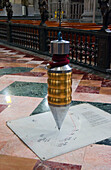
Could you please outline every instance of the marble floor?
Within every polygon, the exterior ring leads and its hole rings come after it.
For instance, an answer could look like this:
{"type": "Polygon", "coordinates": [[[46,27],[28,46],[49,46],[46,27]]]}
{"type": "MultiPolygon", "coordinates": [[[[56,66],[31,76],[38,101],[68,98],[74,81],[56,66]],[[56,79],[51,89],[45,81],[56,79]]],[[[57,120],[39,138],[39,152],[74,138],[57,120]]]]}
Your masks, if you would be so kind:
{"type": "MultiPolygon", "coordinates": [[[[37,156],[6,126],[6,122],[10,120],[18,119],[24,117],[33,115],[41,112],[41,113],[49,110],[47,103],[47,75],[46,64],[48,63],[49,57],[40,55],[16,48],[0,44],[0,155],[10,156],[14,157],[35,159],[39,160],[37,156]]],[[[92,72],[87,69],[83,69],[78,66],[73,65],[72,86],[72,106],[81,103],[89,103],[97,107],[110,113],[111,115],[111,77],[100,73],[96,74],[92,71],[92,72]]],[[[57,157],[45,162],[45,164],[55,165],[56,169],[64,169],[68,170],[72,169],[85,170],[111,170],[111,138],[91,145],[63,155],[57,157]]],[[[0,162],[0,170],[3,170],[3,166],[0,162]]]]}

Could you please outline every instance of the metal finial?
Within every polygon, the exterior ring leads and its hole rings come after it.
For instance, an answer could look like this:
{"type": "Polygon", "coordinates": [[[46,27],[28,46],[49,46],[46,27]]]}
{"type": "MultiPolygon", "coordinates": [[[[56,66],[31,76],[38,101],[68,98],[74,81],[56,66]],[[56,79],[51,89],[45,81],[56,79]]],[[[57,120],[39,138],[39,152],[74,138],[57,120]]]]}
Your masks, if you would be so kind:
{"type": "Polygon", "coordinates": [[[58,40],[61,41],[62,39],[62,33],[60,31],[58,34],[58,40]]]}

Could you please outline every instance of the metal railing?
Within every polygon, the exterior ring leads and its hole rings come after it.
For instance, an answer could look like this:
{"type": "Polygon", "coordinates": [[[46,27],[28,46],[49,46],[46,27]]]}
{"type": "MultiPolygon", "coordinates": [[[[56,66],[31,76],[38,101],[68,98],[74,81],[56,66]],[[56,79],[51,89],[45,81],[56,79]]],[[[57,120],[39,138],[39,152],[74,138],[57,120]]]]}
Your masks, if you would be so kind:
{"type": "Polygon", "coordinates": [[[106,32],[98,31],[91,31],[81,30],[70,28],[49,27],[36,26],[32,25],[24,24],[20,24],[6,23],[0,22],[0,41],[3,42],[22,48],[40,53],[50,55],[50,41],[57,39],[57,35],[59,31],[61,31],[63,36],[63,39],[70,41],[70,52],[69,56],[72,63],[76,63],[85,66],[99,70],[104,72],[108,69],[110,69],[111,55],[111,34],[106,32]]]}
{"type": "Polygon", "coordinates": [[[7,41],[7,32],[8,34],[7,29],[8,27],[7,23],[0,23],[0,41],[5,41],[3,42],[7,41]]]}
{"type": "Polygon", "coordinates": [[[20,24],[13,24],[9,25],[11,26],[11,40],[10,40],[12,44],[20,47],[23,48],[30,50],[37,51],[39,50],[39,32],[40,28],[36,26],[30,25],[31,26],[20,24]]]}

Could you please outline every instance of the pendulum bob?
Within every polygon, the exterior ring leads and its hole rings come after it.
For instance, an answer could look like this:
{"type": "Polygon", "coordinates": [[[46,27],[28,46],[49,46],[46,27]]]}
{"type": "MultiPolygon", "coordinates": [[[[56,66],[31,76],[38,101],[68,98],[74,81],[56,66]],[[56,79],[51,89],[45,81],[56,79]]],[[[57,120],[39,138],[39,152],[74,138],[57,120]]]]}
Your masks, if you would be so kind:
{"type": "Polygon", "coordinates": [[[71,101],[72,99],[71,95],[72,91],[72,68],[68,65],[69,61],[67,58],[67,57],[69,53],[70,46],[70,42],[68,41],[62,40],[62,35],[60,31],[58,34],[58,40],[51,41],[51,53],[53,54],[52,61],[48,66],[48,102],[49,106],[54,118],[57,125],[58,129],[60,129],[63,122],[70,106],[71,101]]]}
{"type": "Polygon", "coordinates": [[[56,123],[58,127],[58,129],[60,129],[63,122],[70,106],[70,105],[72,98],[71,93],[72,95],[72,70],[69,65],[65,65],[65,66],[53,68],[48,70],[48,103],[54,118],[56,123]]]}

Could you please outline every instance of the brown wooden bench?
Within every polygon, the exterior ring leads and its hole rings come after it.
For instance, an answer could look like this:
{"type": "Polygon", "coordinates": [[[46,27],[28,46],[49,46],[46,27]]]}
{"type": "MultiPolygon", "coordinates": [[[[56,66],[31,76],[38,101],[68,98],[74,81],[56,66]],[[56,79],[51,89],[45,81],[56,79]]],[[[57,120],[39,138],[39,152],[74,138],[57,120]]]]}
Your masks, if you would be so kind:
{"type": "MultiPolygon", "coordinates": [[[[95,23],[74,23],[66,22],[62,22],[61,25],[61,27],[66,28],[74,28],[84,30],[100,30],[102,27],[102,25],[98,25],[95,23]]],[[[14,20],[13,18],[12,22],[14,23],[27,24],[36,25],[40,25],[40,22],[42,21],[38,20],[14,20]]],[[[59,26],[59,22],[55,21],[46,21],[46,25],[49,27],[57,27],[59,26]]],[[[5,20],[0,20],[0,21],[5,22],[7,21],[5,20]]],[[[111,29],[111,25],[107,28],[111,29]]]]}

